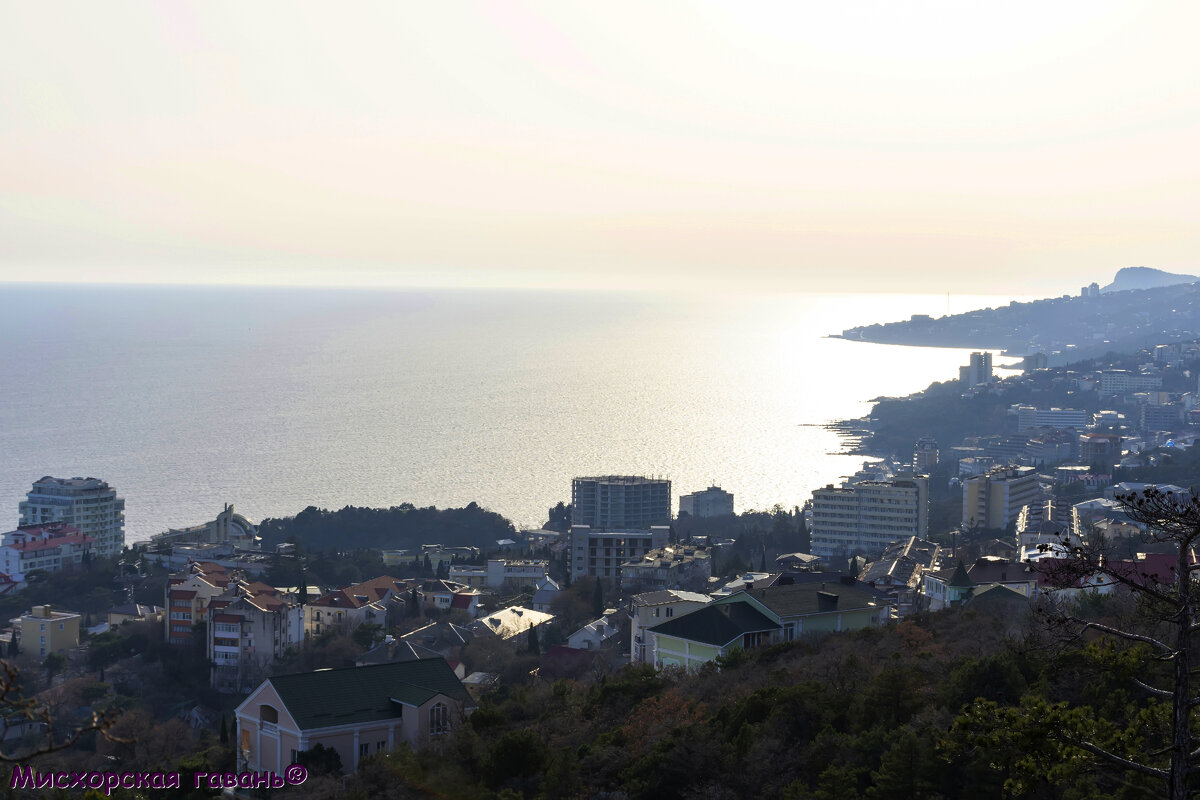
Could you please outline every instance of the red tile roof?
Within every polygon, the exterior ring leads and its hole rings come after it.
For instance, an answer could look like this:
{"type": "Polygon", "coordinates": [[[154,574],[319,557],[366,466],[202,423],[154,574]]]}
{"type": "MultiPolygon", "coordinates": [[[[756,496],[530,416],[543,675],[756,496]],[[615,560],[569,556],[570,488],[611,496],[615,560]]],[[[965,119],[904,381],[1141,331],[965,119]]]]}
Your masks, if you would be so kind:
{"type": "Polygon", "coordinates": [[[69,544],[78,544],[83,545],[92,543],[93,539],[84,535],[59,536],[13,544],[8,546],[22,552],[37,551],[69,544]]]}

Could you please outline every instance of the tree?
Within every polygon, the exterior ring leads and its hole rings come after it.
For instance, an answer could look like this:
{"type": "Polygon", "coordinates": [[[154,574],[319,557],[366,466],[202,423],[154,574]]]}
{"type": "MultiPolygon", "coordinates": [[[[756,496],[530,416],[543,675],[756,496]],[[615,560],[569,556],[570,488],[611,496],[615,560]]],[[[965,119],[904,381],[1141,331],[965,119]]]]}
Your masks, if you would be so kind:
{"type": "Polygon", "coordinates": [[[220,722],[219,735],[219,740],[221,744],[228,744],[229,737],[226,717],[224,713],[222,713],[220,722]]]}
{"type": "Polygon", "coordinates": [[[1200,744],[1194,730],[1200,698],[1193,689],[1193,679],[1200,666],[1200,595],[1196,581],[1200,568],[1193,549],[1200,543],[1200,496],[1165,493],[1151,486],[1143,492],[1117,497],[1129,518],[1148,526],[1150,540],[1170,546],[1173,563],[1169,576],[1140,572],[1136,564],[1113,558],[1113,544],[1095,536],[1085,545],[1071,547],[1067,539],[1062,544],[1070,549],[1070,558],[1048,560],[1051,579],[1060,586],[1076,585],[1103,578],[1129,589],[1150,617],[1150,625],[1122,627],[1069,614],[1061,614],[1052,620],[1079,637],[1091,631],[1148,648],[1147,667],[1160,663],[1171,667],[1165,686],[1133,678],[1135,686],[1170,708],[1169,724],[1163,734],[1164,746],[1156,752],[1124,755],[1110,750],[1083,736],[1068,736],[1071,744],[1122,768],[1163,780],[1170,800],[1185,800],[1190,797],[1189,776],[1200,772],[1200,744]]]}
{"type": "Polygon", "coordinates": [[[305,767],[312,774],[316,775],[339,774],[343,767],[340,756],[337,750],[318,743],[309,749],[297,752],[295,761],[305,767]]]}
{"type": "Polygon", "coordinates": [[[560,501],[553,507],[548,510],[548,520],[544,526],[547,530],[557,531],[564,533],[570,531],[572,508],[571,504],[565,504],[560,501]]]}
{"type": "Polygon", "coordinates": [[[536,655],[540,654],[540,647],[536,627],[532,627],[528,629],[528,652],[531,654],[536,655]]]}
{"type": "Polygon", "coordinates": [[[307,583],[308,579],[305,572],[302,568],[299,575],[300,579],[298,590],[298,601],[301,606],[307,605],[309,601],[309,595],[307,583]]]}
{"type": "Polygon", "coordinates": [[[597,577],[594,587],[592,601],[592,607],[594,618],[598,618],[604,615],[604,607],[603,588],[601,580],[597,577]]]}
{"type": "MultiPolygon", "coordinates": [[[[20,688],[20,673],[18,669],[6,661],[0,661],[0,738],[7,734],[12,726],[27,722],[41,723],[45,730],[45,736],[34,749],[15,752],[0,751],[0,762],[23,762],[34,757],[53,753],[72,747],[86,734],[97,733],[108,741],[128,745],[128,740],[115,736],[112,729],[119,717],[110,711],[94,712],[84,724],[69,728],[64,733],[52,715],[48,705],[24,696],[20,688]]],[[[61,654],[50,654],[63,658],[61,654]]]]}
{"type": "Polygon", "coordinates": [[[52,652],[46,656],[41,666],[46,670],[48,684],[52,685],[54,676],[65,670],[68,664],[66,656],[58,652],[52,652]]]}
{"type": "Polygon", "coordinates": [[[354,643],[361,648],[368,649],[383,637],[382,625],[372,623],[363,623],[356,628],[351,634],[351,638],[354,643]]]}

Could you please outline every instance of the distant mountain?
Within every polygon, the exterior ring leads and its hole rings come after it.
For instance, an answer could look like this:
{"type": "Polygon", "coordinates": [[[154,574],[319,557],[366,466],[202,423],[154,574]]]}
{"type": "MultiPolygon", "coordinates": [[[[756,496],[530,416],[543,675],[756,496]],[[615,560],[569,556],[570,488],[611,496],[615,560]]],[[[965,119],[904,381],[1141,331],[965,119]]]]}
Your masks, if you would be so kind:
{"type": "Polygon", "coordinates": [[[1183,284],[1188,284],[1200,281],[1200,276],[1169,273],[1161,270],[1141,266],[1136,267],[1128,267],[1118,270],[1112,283],[1099,289],[1104,293],[1129,290],[1146,289],[1183,284]]]}

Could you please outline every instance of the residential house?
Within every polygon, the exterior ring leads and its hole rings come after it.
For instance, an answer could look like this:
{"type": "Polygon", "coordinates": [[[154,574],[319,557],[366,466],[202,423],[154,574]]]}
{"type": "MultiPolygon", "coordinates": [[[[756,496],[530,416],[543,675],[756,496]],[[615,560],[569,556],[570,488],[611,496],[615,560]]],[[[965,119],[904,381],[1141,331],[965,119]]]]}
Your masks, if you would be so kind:
{"type": "Polygon", "coordinates": [[[922,573],[936,563],[942,550],[937,544],[914,537],[889,545],[879,559],[865,566],[859,574],[859,580],[884,590],[893,598],[898,616],[904,616],[914,609],[915,598],[918,592],[922,573]]]}
{"type": "Polygon", "coordinates": [[[454,663],[460,660],[463,648],[474,638],[475,634],[472,630],[443,620],[439,620],[402,636],[402,640],[413,645],[417,645],[437,653],[448,661],[454,663]]]}
{"type": "Polygon", "coordinates": [[[833,582],[810,581],[746,589],[718,599],[699,609],[649,628],[646,632],[653,662],[657,666],[679,666],[691,671],[703,664],[738,649],[746,649],[794,640],[800,637],[884,625],[891,617],[891,608],[878,591],[858,585],[851,576],[833,582]]]}
{"type": "Polygon", "coordinates": [[[331,630],[348,633],[364,623],[377,624],[388,629],[403,612],[404,604],[409,598],[407,584],[387,575],[330,592],[304,605],[303,613],[305,637],[318,636],[331,630]]]}
{"type": "Polygon", "coordinates": [[[512,606],[489,614],[476,620],[466,627],[477,635],[492,634],[507,642],[524,645],[525,639],[521,637],[531,629],[537,629],[554,619],[553,615],[517,606],[512,606]]]}
{"type": "MultiPolygon", "coordinates": [[[[384,640],[357,658],[355,662],[357,666],[404,661],[412,661],[430,658],[443,658],[441,654],[433,650],[403,639],[397,639],[391,635],[387,635],[384,640]]],[[[466,676],[465,667],[462,662],[446,658],[457,676],[461,679],[466,676]]]]}
{"type": "Polygon", "coordinates": [[[623,562],[620,567],[620,585],[623,593],[674,588],[697,590],[705,589],[712,575],[711,564],[711,552],[709,548],[686,545],[667,545],[623,562]]]}
{"type": "Polygon", "coordinates": [[[266,679],[237,707],[237,770],[282,773],[287,766],[296,762],[298,754],[320,745],[337,751],[345,772],[355,772],[362,757],[389,751],[405,743],[416,749],[450,733],[476,706],[451,667],[441,657],[277,676],[266,679]]]}
{"type": "Polygon", "coordinates": [[[531,603],[533,610],[551,614],[551,606],[555,598],[561,591],[560,585],[546,574],[536,585],[531,603]]]}
{"type": "Polygon", "coordinates": [[[162,624],[165,610],[161,607],[136,603],[130,603],[112,607],[107,614],[107,622],[110,627],[115,628],[127,622],[149,622],[162,624]]]}
{"type": "Polygon", "coordinates": [[[488,559],[486,566],[451,565],[448,574],[450,581],[457,582],[473,588],[499,588],[507,584],[522,586],[535,584],[546,576],[549,564],[547,560],[531,559],[497,559],[488,559]]]}
{"type": "Polygon", "coordinates": [[[213,563],[190,564],[187,572],[169,577],[165,591],[165,606],[166,610],[165,631],[166,640],[172,645],[181,646],[188,644],[192,639],[194,625],[207,620],[207,608],[210,601],[225,591],[231,580],[225,568],[213,563]]]}
{"type": "Polygon", "coordinates": [[[302,608],[294,597],[260,582],[236,581],[226,592],[210,601],[208,607],[207,656],[212,666],[211,685],[221,691],[246,691],[255,686],[266,676],[273,662],[303,642],[303,621],[302,608]]]}
{"type": "Polygon", "coordinates": [[[31,611],[21,616],[18,621],[20,632],[20,646],[23,652],[34,654],[42,658],[51,653],[64,652],[78,646],[81,620],[81,615],[75,612],[54,610],[50,605],[33,606],[31,611]]]}
{"type": "Polygon", "coordinates": [[[441,611],[447,611],[454,607],[463,608],[463,601],[459,600],[459,606],[454,606],[454,597],[459,594],[476,596],[475,601],[467,600],[465,609],[477,609],[478,599],[478,592],[470,587],[454,581],[438,579],[431,579],[422,581],[419,592],[426,608],[431,608],[441,611]]]}
{"type": "Polygon", "coordinates": [[[620,634],[620,628],[612,624],[607,614],[585,625],[567,637],[567,647],[579,650],[599,650],[615,641],[620,634]]]}
{"type": "Polygon", "coordinates": [[[681,667],[689,672],[734,650],[747,649],[778,640],[781,626],[761,604],[749,598],[742,598],[717,605],[711,604],[649,628],[650,648],[656,668],[681,667]]]}
{"type": "Polygon", "coordinates": [[[703,594],[678,590],[662,590],[654,592],[643,593],[633,596],[631,603],[631,661],[638,663],[654,663],[652,651],[647,647],[646,629],[672,618],[688,613],[709,603],[712,598],[703,594]]]}

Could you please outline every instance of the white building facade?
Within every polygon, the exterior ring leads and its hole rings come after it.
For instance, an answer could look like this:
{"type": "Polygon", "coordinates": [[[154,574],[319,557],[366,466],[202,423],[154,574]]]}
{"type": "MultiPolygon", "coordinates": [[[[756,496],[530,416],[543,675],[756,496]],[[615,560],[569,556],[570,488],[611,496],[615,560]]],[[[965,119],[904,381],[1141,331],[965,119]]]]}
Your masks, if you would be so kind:
{"type": "Polygon", "coordinates": [[[36,481],[19,506],[21,525],[42,525],[55,522],[63,522],[73,526],[92,541],[92,551],[99,556],[110,556],[120,553],[125,545],[124,522],[125,501],[104,481],[92,477],[63,479],[47,476],[36,481]]]}

